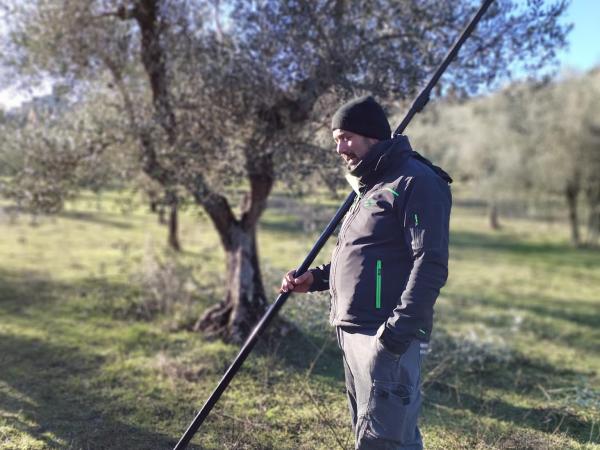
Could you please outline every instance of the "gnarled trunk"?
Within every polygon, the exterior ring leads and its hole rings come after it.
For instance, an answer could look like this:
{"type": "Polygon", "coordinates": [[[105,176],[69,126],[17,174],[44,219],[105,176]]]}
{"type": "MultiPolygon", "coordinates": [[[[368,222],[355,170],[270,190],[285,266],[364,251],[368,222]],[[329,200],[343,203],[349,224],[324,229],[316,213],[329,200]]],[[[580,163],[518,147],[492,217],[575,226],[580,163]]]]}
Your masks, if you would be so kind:
{"type": "Polygon", "coordinates": [[[195,329],[213,335],[217,335],[237,343],[242,343],[266,310],[267,302],[262,281],[258,259],[255,228],[246,231],[238,224],[231,228],[228,239],[232,245],[226,249],[226,260],[227,288],[224,300],[206,311],[195,325],[195,329]]]}
{"type": "Polygon", "coordinates": [[[266,310],[267,302],[261,276],[256,239],[256,227],[259,219],[266,207],[267,199],[273,185],[274,177],[272,155],[255,155],[247,160],[247,169],[249,174],[250,190],[242,199],[240,220],[235,217],[226,199],[214,192],[209,194],[201,189],[193,190],[196,200],[203,205],[218,232],[226,254],[226,294],[223,300],[206,311],[197,322],[193,329],[211,334],[241,344],[247,337],[266,310]]]}

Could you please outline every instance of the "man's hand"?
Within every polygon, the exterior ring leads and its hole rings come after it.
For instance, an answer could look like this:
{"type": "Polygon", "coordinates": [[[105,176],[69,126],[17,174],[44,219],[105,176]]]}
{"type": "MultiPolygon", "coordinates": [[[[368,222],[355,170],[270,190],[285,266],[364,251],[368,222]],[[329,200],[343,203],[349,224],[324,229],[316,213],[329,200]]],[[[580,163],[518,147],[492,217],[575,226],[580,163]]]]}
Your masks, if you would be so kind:
{"type": "Polygon", "coordinates": [[[298,293],[306,293],[312,284],[314,279],[312,272],[310,270],[306,272],[298,278],[295,277],[295,270],[290,270],[285,276],[282,281],[282,284],[279,292],[281,293],[291,291],[298,293]]]}

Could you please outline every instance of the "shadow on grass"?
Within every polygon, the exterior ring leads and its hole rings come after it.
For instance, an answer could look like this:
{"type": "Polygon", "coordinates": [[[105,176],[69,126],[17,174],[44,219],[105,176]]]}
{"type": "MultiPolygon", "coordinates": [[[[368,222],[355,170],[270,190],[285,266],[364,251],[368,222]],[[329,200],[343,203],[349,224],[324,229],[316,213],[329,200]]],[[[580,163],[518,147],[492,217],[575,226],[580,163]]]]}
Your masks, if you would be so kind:
{"type": "MultiPolygon", "coordinates": [[[[112,363],[103,356],[83,351],[76,339],[102,340],[101,333],[86,334],[85,321],[102,313],[103,307],[98,300],[112,293],[122,295],[124,286],[100,280],[85,280],[73,284],[54,282],[38,273],[13,272],[2,270],[0,275],[0,408],[5,444],[14,444],[14,448],[29,448],[28,439],[35,440],[45,448],[128,449],[168,449],[175,445],[176,437],[157,432],[151,429],[152,420],[145,420],[140,427],[121,418],[129,415],[145,417],[151,412],[157,415],[156,421],[186,422],[176,406],[165,408],[155,397],[140,395],[135,403],[130,400],[140,393],[127,394],[123,387],[132,381],[132,374],[113,375],[106,371],[105,364],[112,363]],[[48,338],[43,339],[35,337],[38,333],[48,338]],[[82,325],[83,329],[77,329],[78,320],[82,325]]],[[[141,327],[135,327],[135,323],[124,329],[114,347],[123,354],[144,352],[155,354],[163,344],[160,333],[141,327]]]]}
{"type": "Polygon", "coordinates": [[[260,224],[261,230],[289,234],[296,238],[307,233],[321,232],[327,225],[337,210],[327,205],[307,205],[289,198],[287,199],[276,199],[269,202],[269,212],[261,217],[260,224]]]}
{"type": "Polygon", "coordinates": [[[461,343],[456,341],[452,336],[438,331],[440,347],[434,357],[427,361],[425,374],[433,371],[447,355],[457,352],[458,360],[454,360],[441,374],[429,380],[425,388],[426,396],[426,404],[445,407],[454,410],[470,411],[477,418],[486,417],[513,424],[518,427],[550,434],[561,433],[583,444],[588,443],[596,425],[587,414],[581,414],[586,409],[582,406],[574,408],[575,400],[571,398],[543,398],[547,391],[553,392],[576,386],[589,374],[574,370],[555,367],[543,361],[532,359],[521,353],[515,352],[508,361],[498,360],[494,354],[486,355],[476,363],[469,363],[469,358],[473,358],[474,354],[461,354],[461,343]],[[512,403],[509,399],[518,398],[519,404],[512,403]],[[536,406],[521,406],[528,403],[536,406]]]}
{"type": "Polygon", "coordinates": [[[303,224],[301,219],[293,216],[270,216],[270,217],[262,217],[259,226],[261,231],[284,233],[291,234],[295,236],[303,232],[303,224]]]}
{"type": "Polygon", "coordinates": [[[60,298],[73,297],[83,300],[79,306],[88,313],[92,310],[105,313],[115,313],[116,309],[112,302],[115,298],[126,297],[135,291],[135,287],[125,283],[110,282],[101,278],[87,278],[68,283],[52,280],[49,274],[35,271],[15,271],[0,269],[0,310],[7,314],[15,314],[26,315],[29,308],[38,313],[42,309],[51,308],[60,298]],[[91,299],[98,300],[93,302],[87,301],[91,299]]]}
{"type": "MultiPolygon", "coordinates": [[[[548,295],[538,295],[516,298],[513,292],[507,290],[493,295],[478,294],[476,298],[473,294],[464,294],[453,292],[444,292],[444,297],[449,299],[452,304],[458,306],[489,306],[503,310],[512,309],[529,311],[537,316],[570,321],[577,326],[585,326],[595,329],[600,328],[600,316],[597,312],[597,305],[585,299],[580,299],[573,297],[566,299],[561,297],[548,295]]],[[[456,314],[462,314],[461,310],[457,310],[456,314]]]]}
{"type": "MultiPolygon", "coordinates": [[[[571,298],[567,300],[549,296],[536,296],[528,301],[523,301],[514,304],[514,308],[527,310],[536,316],[571,321],[574,325],[581,326],[586,326],[596,330],[600,328],[600,316],[597,312],[597,306],[576,298],[571,298]]],[[[510,302],[506,299],[500,299],[484,297],[480,300],[483,305],[495,306],[499,308],[505,307],[510,302]]]]}
{"type": "MultiPolygon", "coordinates": [[[[0,379],[9,390],[0,396],[0,401],[5,414],[7,425],[45,444],[50,448],[82,448],[97,449],[101,448],[156,449],[170,448],[176,443],[172,437],[126,423],[111,417],[110,411],[115,409],[114,401],[94,393],[87,383],[101,368],[104,362],[103,356],[82,354],[78,348],[60,345],[33,338],[0,333],[0,354],[4,355],[0,373],[0,379]]],[[[136,405],[122,405],[132,408],[136,405]]]]}
{"type": "Polygon", "coordinates": [[[540,243],[520,240],[516,237],[502,234],[495,235],[475,232],[460,231],[451,233],[450,243],[451,249],[480,249],[494,251],[500,256],[507,256],[521,259],[525,264],[533,261],[540,262],[558,267],[588,268],[600,263],[600,251],[593,249],[577,249],[567,244],[551,243],[540,243]]]}
{"type": "MultiPolygon", "coordinates": [[[[102,366],[107,362],[103,356],[83,353],[79,348],[33,338],[27,335],[0,334],[0,379],[9,390],[0,389],[0,402],[2,409],[9,412],[7,421],[10,427],[42,441],[50,448],[66,444],[76,448],[166,449],[174,446],[175,438],[148,429],[152,419],[144,420],[145,427],[130,424],[119,418],[128,412],[152,407],[152,397],[142,397],[132,405],[110,392],[119,386],[119,378],[101,381],[101,387],[88,384],[102,371],[102,366]]],[[[518,356],[506,366],[490,366],[485,372],[473,373],[468,366],[456,368],[455,373],[460,379],[460,396],[453,395],[446,382],[432,383],[427,390],[429,398],[450,408],[470,411],[476,414],[508,422],[528,429],[549,433],[557,429],[579,442],[587,442],[591,431],[591,423],[560,408],[546,407],[524,407],[507,401],[519,389],[518,395],[526,401],[532,398],[539,404],[539,395],[534,395],[537,383],[547,387],[564,386],[583,374],[573,371],[565,371],[518,356]],[[484,392],[494,390],[504,394],[498,398],[482,400],[477,390],[484,392]],[[522,383],[514,383],[515,372],[523,371],[522,383]]],[[[339,385],[343,379],[341,354],[331,332],[309,334],[293,327],[286,336],[280,337],[275,334],[264,336],[255,350],[259,357],[271,357],[289,371],[302,374],[312,369],[311,374],[332,385],[339,385]]],[[[84,291],[90,287],[84,283],[76,286],[55,284],[38,276],[36,284],[26,279],[26,274],[10,273],[0,271],[0,308],[15,316],[23,312],[20,303],[43,310],[32,320],[44,320],[44,311],[52,312],[54,303],[65,293],[77,289],[84,291]]],[[[135,333],[123,342],[125,354],[144,346],[150,352],[157,352],[154,343],[159,341],[160,334],[135,333]]],[[[188,418],[176,417],[174,409],[161,414],[169,421],[187,424],[188,418]]],[[[117,290],[123,288],[95,280],[97,289],[117,290]]],[[[53,318],[49,315],[45,328],[50,331],[53,318]]],[[[289,373],[274,381],[284,384],[289,373]]],[[[442,337],[458,348],[449,335],[442,337]]]]}
{"type": "Polygon", "coordinates": [[[41,303],[46,304],[54,301],[55,297],[51,294],[55,286],[55,283],[51,282],[47,274],[41,272],[29,271],[12,271],[0,269],[0,311],[6,314],[17,313],[32,305],[41,303]]]}
{"type": "Polygon", "coordinates": [[[63,211],[55,215],[58,217],[68,219],[106,226],[109,226],[121,229],[130,229],[134,226],[130,222],[126,221],[114,220],[107,218],[105,212],[96,214],[91,212],[71,211],[63,211]]]}
{"type": "Polygon", "coordinates": [[[258,355],[275,357],[280,364],[296,373],[306,373],[310,370],[310,374],[321,377],[330,384],[338,383],[344,379],[344,373],[342,365],[342,355],[333,336],[333,332],[329,333],[307,334],[296,326],[282,321],[278,318],[274,321],[275,329],[271,328],[267,331],[257,346],[258,355]],[[275,327],[284,327],[288,330],[284,336],[279,335],[275,327]]]}
{"type": "Polygon", "coordinates": [[[516,299],[509,293],[503,293],[496,295],[480,295],[476,298],[472,297],[465,298],[459,294],[450,292],[444,294],[453,308],[447,308],[444,312],[447,320],[471,321],[475,323],[483,323],[493,328],[510,329],[520,311],[525,313],[523,322],[519,324],[519,329],[527,330],[534,333],[538,339],[560,340],[564,343],[575,346],[585,351],[595,351],[600,334],[600,315],[596,313],[596,305],[587,301],[575,298],[565,299],[544,295],[538,295],[528,298],[516,299]],[[486,314],[482,316],[477,308],[472,310],[468,307],[482,306],[488,312],[496,310],[498,314],[486,314]],[[559,324],[568,322],[570,327],[568,332],[560,331],[559,324]]]}

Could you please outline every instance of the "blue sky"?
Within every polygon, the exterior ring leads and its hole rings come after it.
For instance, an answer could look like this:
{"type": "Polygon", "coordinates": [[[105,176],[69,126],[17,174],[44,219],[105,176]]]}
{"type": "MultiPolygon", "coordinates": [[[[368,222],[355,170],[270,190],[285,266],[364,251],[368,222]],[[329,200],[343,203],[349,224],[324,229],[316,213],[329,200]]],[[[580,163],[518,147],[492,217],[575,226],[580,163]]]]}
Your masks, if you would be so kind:
{"type": "Polygon", "coordinates": [[[587,70],[597,65],[600,65],[600,0],[572,0],[571,4],[569,8],[566,20],[573,23],[574,27],[569,36],[570,47],[567,52],[563,52],[559,55],[562,66],[574,68],[580,70],[587,70]]]}
{"type": "MultiPolygon", "coordinates": [[[[570,45],[568,50],[559,53],[559,58],[562,68],[575,69],[579,71],[585,71],[600,64],[600,0],[572,0],[564,20],[573,23],[574,27],[568,38],[570,45]]],[[[39,92],[16,92],[11,89],[7,89],[0,85],[0,108],[9,108],[19,104],[33,95],[46,93],[50,90],[48,85],[39,92]]],[[[5,19],[0,13],[0,33],[4,28],[3,23],[5,19]]],[[[519,0],[525,2],[527,0],[519,0]]]]}

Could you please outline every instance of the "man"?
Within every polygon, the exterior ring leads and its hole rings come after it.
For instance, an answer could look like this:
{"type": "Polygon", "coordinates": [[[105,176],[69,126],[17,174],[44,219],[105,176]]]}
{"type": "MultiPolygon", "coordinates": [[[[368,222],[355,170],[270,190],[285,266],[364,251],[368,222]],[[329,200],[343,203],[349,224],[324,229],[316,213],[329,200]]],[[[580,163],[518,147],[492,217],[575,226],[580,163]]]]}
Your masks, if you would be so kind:
{"type": "Polygon", "coordinates": [[[423,449],[417,421],[421,401],[420,386],[421,359],[431,335],[434,303],[447,278],[449,218],[451,206],[450,178],[446,173],[412,150],[405,135],[390,139],[391,129],[382,107],[369,95],[348,102],[333,115],[331,128],[338,152],[348,166],[351,183],[357,192],[356,200],[342,223],[330,263],[311,269],[297,279],[291,270],[282,281],[281,291],[306,292],[330,289],[331,296],[330,323],[336,327],[338,343],[343,353],[347,393],[357,449],[423,449]]]}

